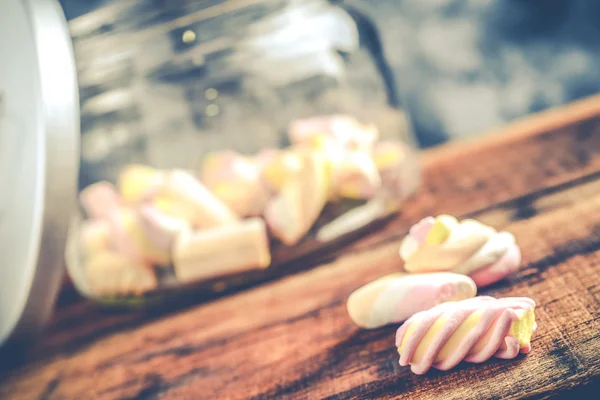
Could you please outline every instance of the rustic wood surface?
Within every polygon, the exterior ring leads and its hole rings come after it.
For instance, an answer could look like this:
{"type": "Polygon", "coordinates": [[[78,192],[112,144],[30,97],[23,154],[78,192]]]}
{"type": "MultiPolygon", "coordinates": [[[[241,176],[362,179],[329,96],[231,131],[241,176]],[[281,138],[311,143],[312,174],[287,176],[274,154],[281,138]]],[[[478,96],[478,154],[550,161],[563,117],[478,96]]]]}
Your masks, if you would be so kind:
{"type": "Polygon", "coordinates": [[[63,301],[45,335],[21,359],[5,358],[0,376],[0,399],[131,399],[135,398],[196,399],[353,398],[460,399],[541,398],[566,395],[582,398],[600,382],[600,96],[514,124],[481,141],[448,146],[423,155],[424,183],[418,194],[408,201],[401,214],[386,225],[351,244],[303,261],[303,273],[291,268],[262,285],[209,302],[149,312],[109,313],[82,301],[63,301]],[[420,377],[399,366],[394,344],[395,326],[368,331],[354,327],[345,310],[346,298],[354,289],[382,275],[402,268],[397,255],[398,241],[413,222],[426,215],[441,213],[473,217],[514,233],[524,252],[523,269],[516,275],[481,292],[497,296],[529,296],[539,303],[536,312],[539,328],[533,339],[531,354],[510,361],[492,360],[481,365],[463,364],[449,372],[432,371],[420,377]]]}

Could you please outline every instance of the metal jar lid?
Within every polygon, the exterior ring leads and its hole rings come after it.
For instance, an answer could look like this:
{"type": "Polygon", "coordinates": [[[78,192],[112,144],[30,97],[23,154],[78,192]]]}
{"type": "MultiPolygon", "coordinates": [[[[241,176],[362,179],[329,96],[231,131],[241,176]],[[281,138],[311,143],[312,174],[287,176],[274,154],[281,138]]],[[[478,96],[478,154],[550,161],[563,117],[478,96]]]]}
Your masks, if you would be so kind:
{"type": "Polygon", "coordinates": [[[30,339],[43,327],[51,313],[62,279],[64,267],[64,252],[68,228],[76,201],[79,154],[79,106],[76,69],[68,28],[61,8],[56,0],[1,0],[0,5],[0,345],[9,341],[20,341],[30,339]]]}

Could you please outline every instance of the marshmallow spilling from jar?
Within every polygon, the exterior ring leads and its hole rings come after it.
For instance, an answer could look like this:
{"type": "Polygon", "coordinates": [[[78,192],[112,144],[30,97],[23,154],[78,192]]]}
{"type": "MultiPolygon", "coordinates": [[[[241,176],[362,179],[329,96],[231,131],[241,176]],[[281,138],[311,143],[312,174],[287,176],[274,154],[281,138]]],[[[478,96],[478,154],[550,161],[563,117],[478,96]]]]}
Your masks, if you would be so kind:
{"type": "Polygon", "coordinates": [[[108,245],[112,250],[122,254],[133,260],[156,265],[167,265],[170,261],[170,242],[177,233],[189,227],[189,223],[185,220],[170,216],[151,203],[145,203],[135,207],[128,206],[122,200],[107,202],[107,198],[122,199],[114,188],[109,182],[99,182],[86,188],[80,195],[81,201],[91,219],[85,222],[92,226],[104,224],[109,228],[108,245]],[[91,213],[102,204],[102,213],[91,213]]]}
{"type": "Polygon", "coordinates": [[[281,190],[271,201],[266,208],[264,217],[273,235],[287,245],[294,245],[302,239],[313,225],[321,213],[327,201],[329,190],[329,180],[325,156],[318,153],[302,152],[298,155],[300,164],[299,170],[294,174],[282,185],[281,190]]]}
{"type": "Polygon", "coordinates": [[[85,279],[84,287],[88,294],[95,296],[106,296],[136,294],[141,294],[157,288],[157,279],[151,264],[122,253],[112,246],[112,228],[110,220],[96,219],[83,221],[80,230],[80,247],[82,251],[81,257],[83,264],[83,275],[85,279]]]}
{"type": "Polygon", "coordinates": [[[372,149],[373,145],[371,140],[366,141],[358,139],[363,135],[368,135],[364,132],[360,131],[353,133],[357,138],[353,140],[346,138],[342,139],[331,133],[316,133],[303,139],[303,141],[296,143],[296,147],[305,149],[322,154],[326,159],[331,182],[330,200],[335,200],[339,198],[343,198],[367,200],[375,197],[381,189],[381,178],[374,159],[372,149]]]}
{"type": "Polygon", "coordinates": [[[140,294],[161,286],[161,278],[172,276],[165,270],[172,270],[179,281],[206,280],[229,274],[267,267],[270,263],[269,235],[286,245],[297,245],[313,228],[318,241],[323,242],[334,240],[396,210],[405,193],[401,188],[409,188],[402,175],[407,157],[407,147],[401,142],[378,142],[378,131],[374,125],[365,125],[348,116],[337,115],[296,121],[290,125],[289,136],[291,146],[285,149],[266,149],[256,155],[243,155],[230,150],[213,152],[204,157],[198,175],[182,169],[161,170],[138,164],[126,165],[118,175],[117,188],[109,182],[100,182],[87,187],[79,197],[89,220],[84,222],[91,226],[85,235],[85,263],[93,294],[140,294]],[[317,223],[327,203],[351,198],[357,205],[323,224],[317,223]],[[134,284],[138,278],[143,284],[134,284]]]}
{"type": "Polygon", "coordinates": [[[99,182],[86,188],[80,195],[80,200],[90,219],[83,221],[80,240],[82,252],[83,271],[86,281],[84,287],[91,296],[141,295],[156,289],[160,284],[155,269],[173,266],[178,279],[184,281],[215,278],[237,272],[264,268],[271,264],[267,232],[264,222],[259,218],[240,220],[199,182],[185,171],[155,171],[146,167],[130,166],[123,171],[126,176],[120,180],[121,194],[109,182],[99,182]]]}
{"type": "Polygon", "coordinates": [[[262,269],[268,267],[271,261],[268,238],[265,223],[261,218],[250,218],[241,222],[213,229],[193,232],[189,231],[178,236],[173,247],[173,263],[176,276],[180,281],[185,282],[214,278],[255,269],[262,269]]]}
{"type": "Polygon", "coordinates": [[[204,158],[202,170],[202,182],[225,204],[240,217],[259,216],[263,213],[270,196],[269,190],[261,178],[261,166],[258,161],[229,150],[209,154],[204,158]]]}
{"type": "Polygon", "coordinates": [[[508,232],[500,232],[475,220],[469,219],[460,222],[450,215],[441,215],[436,218],[430,217],[425,218],[411,228],[409,233],[402,243],[400,249],[400,255],[404,262],[404,270],[411,272],[421,272],[448,271],[468,275],[474,280],[478,287],[486,286],[504,278],[519,268],[521,259],[521,253],[513,235],[508,232]]]}

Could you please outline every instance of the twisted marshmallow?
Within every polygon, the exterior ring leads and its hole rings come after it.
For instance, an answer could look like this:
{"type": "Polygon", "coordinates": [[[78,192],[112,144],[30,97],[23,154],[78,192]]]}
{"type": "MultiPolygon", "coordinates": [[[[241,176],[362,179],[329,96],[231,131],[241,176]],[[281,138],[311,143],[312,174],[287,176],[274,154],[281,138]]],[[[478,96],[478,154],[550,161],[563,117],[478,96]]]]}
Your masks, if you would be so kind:
{"type": "Polygon", "coordinates": [[[493,228],[471,219],[460,222],[453,217],[446,215],[442,215],[435,218],[427,217],[411,228],[409,235],[403,240],[400,250],[400,256],[405,262],[404,269],[410,272],[447,271],[469,275],[476,283],[480,287],[488,285],[502,279],[519,268],[521,257],[521,253],[513,235],[508,232],[498,232],[493,228]]]}
{"type": "Polygon", "coordinates": [[[424,374],[432,367],[442,370],[449,370],[463,360],[468,362],[479,363],[486,361],[493,356],[504,359],[514,358],[520,353],[526,354],[531,350],[530,339],[537,326],[534,313],[535,302],[528,298],[505,298],[497,299],[487,296],[483,296],[456,302],[443,303],[429,310],[414,315],[399,328],[396,335],[396,344],[400,357],[400,366],[411,365],[411,370],[417,374],[424,374]]]}
{"type": "Polygon", "coordinates": [[[358,325],[365,328],[376,328],[392,323],[404,321],[414,314],[428,309],[446,301],[455,301],[470,298],[476,295],[476,285],[470,278],[465,275],[441,272],[443,273],[419,274],[394,273],[376,280],[354,291],[349,297],[347,303],[347,310],[352,320],[358,325]]]}

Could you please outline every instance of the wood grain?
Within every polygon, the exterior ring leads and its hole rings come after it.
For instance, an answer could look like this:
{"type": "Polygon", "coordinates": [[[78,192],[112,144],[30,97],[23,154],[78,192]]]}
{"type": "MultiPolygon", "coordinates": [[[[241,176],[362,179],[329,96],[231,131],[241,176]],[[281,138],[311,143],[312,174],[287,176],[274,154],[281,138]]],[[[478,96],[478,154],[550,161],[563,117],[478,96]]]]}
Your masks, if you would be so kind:
{"type": "Polygon", "coordinates": [[[600,384],[600,118],[590,117],[584,120],[505,142],[495,140],[494,146],[479,145],[454,157],[424,158],[424,188],[407,203],[402,213],[383,228],[350,244],[303,260],[304,265],[290,266],[288,271],[273,271],[267,280],[280,277],[255,288],[203,304],[142,313],[108,313],[81,301],[60,308],[44,337],[21,360],[6,362],[0,377],[0,399],[122,399],[133,398],[196,399],[227,399],[320,398],[353,399],[381,398],[432,399],[545,398],[559,393],[572,395],[573,391],[600,384]],[[397,364],[393,326],[370,331],[355,328],[346,314],[345,303],[348,293],[373,279],[402,267],[397,256],[398,239],[414,221],[425,215],[444,212],[473,217],[514,233],[523,250],[525,266],[518,274],[482,292],[497,296],[531,296],[538,304],[536,311],[539,327],[534,337],[532,353],[510,361],[493,360],[480,365],[463,364],[448,373],[433,371],[419,378],[397,364]],[[311,270],[286,275],[313,266],[311,270]]]}
{"type": "Polygon", "coordinates": [[[586,201],[510,224],[507,228],[516,235],[524,250],[526,268],[516,276],[486,292],[498,296],[527,295],[539,301],[537,316],[540,327],[533,342],[534,352],[513,362],[493,361],[483,367],[464,365],[451,373],[434,373],[418,378],[397,365],[393,345],[394,327],[367,332],[355,328],[345,314],[344,298],[356,287],[380,275],[397,269],[396,245],[389,245],[356,255],[343,257],[328,266],[186,312],[184,317],[175,315],[149,325],[103,338],[80,353],[47,361],[41,366],[30,366],[17,382],[4,387],[14,390],[2,394],[18,393],[35,399],[46,383],[53,387],[55,398],[82,398],[87,393],[104,399],[167,393],[165,398],[276,398],[284,395],[293,398],[321,398],[336,394],[340,398],[367,398],[404,394],[409,398],[437,394],[438,383],[453,382],[450,399],[490,398],[497,393],[509,398],[522,393],[542,393],[561,385],[589,380],[600,374],[600,368],[595,361],[600,351],[600,323],[598,319],[600,243],[600,195],[586,201]],[[556,224],[567,227],[572,220],[582,221],[569,229],[556,231],[556,224]],[[272,379],[276,372],[282,382],[272,379]],[[476,382],[468,377],[476,373],[476,382]]]}

